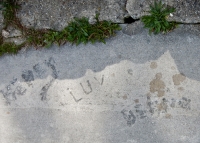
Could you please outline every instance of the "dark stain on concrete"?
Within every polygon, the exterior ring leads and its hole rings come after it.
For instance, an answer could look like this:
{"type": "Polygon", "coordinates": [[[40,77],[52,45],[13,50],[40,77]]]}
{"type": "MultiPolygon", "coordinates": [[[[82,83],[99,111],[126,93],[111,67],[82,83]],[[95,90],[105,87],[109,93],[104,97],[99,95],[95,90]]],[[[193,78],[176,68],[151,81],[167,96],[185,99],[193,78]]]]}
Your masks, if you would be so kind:
{"type": "Polygon", "coordinates": [[[135,99],[134,101],[135,103],[139,103],[139,99],[135,99]]]}
{"type": "Polygon", "coordinates": [[[127,71],[129,75],[133,75],[133,70],[132,69],[128,69],[127,71]]]}
{"type": "Polygon", "coordinates": [[[184,109],[189,110],[191,109],[191,99],[185,98],[187,97],[182,97],[182,99],[178,102],[178,106],[184,109]]]}
{"type": "Polygon", "coordinates": [[[9,82],[12,84],[13,85],[17,82],[17,78],[13,78],[13,80],[9,82]]]}
{"type": "Polygon", "coordinates": [[[121,111],[121,113],[122,113],[124,118],[127,122],[128,127],[129,126],[132,126],[135,122],[136,121],[136,117],[131,110],[128,111],[124,109],[124,110],[121,111]]]}
{"type": "Polygon", "coordinates": [[[41,97],[42,102],[43,101],[47,99],[47,94],[48,90],[52,84],[52,82],[55,80],[51,80],[51,81],[44,86],[43,86],[41,90],[43,92],[40,93],[41,97]]]}
{"type": "Polygon", "coordinates": [[[45,73],[46,72],[39,63],[33,66],[33,71],[36,72],[36,75],[41,78],[43,78],[43,76],[45,73]]]}
{"type": "Polygon", "coordinates": [[[146,111],[144,110],[136,109],[136,112],[140,119],[144,119],[146,116],[146,111]]]}
{"type": "Polygon", "coordinates": [[[152,107],[153,103],[151,102],[151,98],[149,94],[147,96],[147,105],[149,108],[149,112],[152,114],[154,114],[154,108],[152,107]]]}
{"type": "Polygon", "coordinates": [[[180,85],[186,78],[184,74],[177,74],[172,76],[174,84],[175,85],[180,85]]]}
{"type": "Polygon", "coordinates": [[[12,85],[8,84],[10,85],[7,85],[5,90],[0,90],[0,94],[1,92],[3,96],[6,100],[7,104],[9,104],[13,101],[17,100],[16,93],[16,91],[13,91],[13,89],[12,85]]]}
{"type": "Polygon", "coordinates": [[[55,61],[51,56],[48,61],[47,63],[46,61],[47,66],[51,68],[52,72],[52,76],[56,79],[58,78],[58,73],[54,64],[55,64],[55,61]]]}
{"type": "Polygon", "coordinates": [[[155,79],[153,79],[150,83],[150,92],[154,93],[157,92],[157,96],[160,97],[164,96],[165,92],[164,90],[165,88],[165,83],[161,80],[162,76],[162,74],[161,73],[157,73],[155,77],[155,79]]]}
{"type": "Polygon", "coordinates": [[[34,76],[32,71],[30,70],[25,70],[27,71],[23,71],[22,76],[21,74],[22,78],[26,81],[24,82],[29,82],[34,80],[34,76]]]}
{"type": "Polygon", "coordinates": [[[26,89],[25,88],[21,86],[17,86],[15,92],[17,95],[24,95],[26,93],[26,89]]]}
{"type": "Polygon", "coordinates": [[[151,62],[150,68],[152,69],[156,69],[157,67],[157,63],[155,62],[151,62]]]}

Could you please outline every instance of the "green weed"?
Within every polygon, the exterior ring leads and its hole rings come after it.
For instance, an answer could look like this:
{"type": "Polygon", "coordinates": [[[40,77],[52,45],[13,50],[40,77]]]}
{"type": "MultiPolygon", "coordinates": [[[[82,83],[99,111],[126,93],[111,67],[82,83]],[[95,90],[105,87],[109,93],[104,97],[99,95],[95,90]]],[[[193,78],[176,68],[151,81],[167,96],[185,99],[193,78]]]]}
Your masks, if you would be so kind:
{"type": "Polygon", "coordinates": [[[26,43],[26,44],[30,46],[32,45],[37,48],[38,47],[44,47],[46,45],[45,38],[45,34],[49,31],[45,30],[38,30],[31,28],[30,29],[26,29],[23,33],[25,38],[26,37],[27,38],[26,43]]]}
{"type": "Polygon", "coordinates": [[[49,30],[45,35],[44,33],[44,40],[45,38],[44,42],[47,44],[44,46],[48,48],[49,47],[54,43],[60,46],[60,45],[65,43],[66,41],[67,34],[64,30],[60,32],[60,31],[49,30]]]}
{"type": "Polygon", "coordinates": [[[145,26],[145,28],[149,28],[149,33],[152,33],[157,34],[161,32],[166,33],[176,28],[177,24],[178,23],[172,22],[167,21],[167,18],[170,14],[171,13],[175,12],[175,8],[172,8],[168,6],[165,6],[161,1],[157,3],[155,0],[154,5],[150,5],[150,12],[149,10],[150,15],[146,15],[141,18],[143,19],[141,19],[145,26]]]}
{"type": "Polygon", "coordinates": [[[22,46],[21,48],[21,45],[17,45],[13,43],[4,43],[0,45],[0,56],[1,56],[7,53],[8,54],[17,54],[18,51],[21,50],[22,46]]]}
{"type": "Polygon", "coordinates": [[[4,17],[4,24],[6,28],[8,25],[14,24],[13,23],[16,19],[16,15],[15,15],[18,8],[19,10],[19,5],[17,4],[17,0],[4,0],[0,2],[1,7],[0,10],[2,10],[2,13],[4,17]]]}
{"type": "Polygon", "coordinates": [[[114,35],[116,30],[121,30],[120,26],[118,24],[114,24],[108,21],[99,21],[98,16],[98,14],[96,17],[97,23],[93,24],[89,24],[88,19],[84,17],[80,19],[79,18],[75,18],[74,21],[70,22],[69,24],[64,30],[67,34],[67,40],[70,42],[78,44],[83,43],[85,44],[89,42],[93,43],[97,41],[99,41],[105,43],[105,38],[107,38],[113,35],[114,35]]]}

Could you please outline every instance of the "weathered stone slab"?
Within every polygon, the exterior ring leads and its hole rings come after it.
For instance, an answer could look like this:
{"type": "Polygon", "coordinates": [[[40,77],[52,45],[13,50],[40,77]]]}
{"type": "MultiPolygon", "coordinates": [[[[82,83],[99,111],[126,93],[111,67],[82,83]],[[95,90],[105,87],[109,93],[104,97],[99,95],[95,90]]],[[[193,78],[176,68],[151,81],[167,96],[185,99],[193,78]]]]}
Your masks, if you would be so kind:
{"type": "MultiPolygon", "coordinates": [[[[176,12],[173,13],[173,17],[169,17],[170,22],[171,21],[174,21],[186,23],[196,23],[200,22],[200,1],[196,0],[180,0],[176,1],[170,0],[162,0],[162,2],[166,4],[175,8],[176,8],[176,12]]],[[[153,3],[155,1],[151,0],[128,0],[127,3],[126,8],[131,17],[132,17],[135,19],[137,19],[144,15],[146,15],[149,10],[149,5],[153,3]]]]}
{"type": "Polygon", "coordinates": [[[88,1],[82,0],[61,0],[57,1],[49,0],[19,0],[19,4],[21,5],[21,9],[18,13],[17,15],[20,19],[23,25],[28,26],[26,27],[43,28],[49,28],[59,30],[63,29],[73,18],[74,17],[82,17],[84,16],[89,18],[92,23],[96,14],[96,13],[100,13],[100,15],[99,19],[102,20],[110,20],[113,22],[118,22],[122,23],[126,12],[125,7],[125,1],[127,0],[86,0],[88,1]]]}
{"type": "Polygon", "coordinates": [[[4,42],[13,42],[18,45],[23,44],[21,43],[25,42],[26,39],[22,36],[22,32],[19,30],[18,30],[15,28],[11,26],[8,26],[6,30],[2,30],[2,35],[4,38],[4,42]]]}

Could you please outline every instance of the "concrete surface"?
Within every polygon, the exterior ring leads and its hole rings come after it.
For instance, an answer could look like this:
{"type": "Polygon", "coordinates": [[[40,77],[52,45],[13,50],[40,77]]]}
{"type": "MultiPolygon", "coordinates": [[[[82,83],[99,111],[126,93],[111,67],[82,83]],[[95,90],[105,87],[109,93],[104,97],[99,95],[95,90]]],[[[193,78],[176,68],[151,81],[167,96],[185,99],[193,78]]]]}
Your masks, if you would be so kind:
{"type": "Polygon", "coordinates": [[[0,142],[3,143],[105,143],[200,143],[200,65],[199,48],[200,42],[198,34],[186,26],[182,26],[167,35],[148,35],[148,30],[143,29],[135,35],[130,36],[119,31],[116,36],[107,40],[106,44],[101,43],[82,45],[78,46],[67,44],[59,48],[55,45],[49,49],[22,49],[18,55],[6,55],[0,58],[0,142]]]}
{"type": "MultiPolygon", "coordinates": [[[[199,18],[200,12],[200,1],[198,0],[161,0],[162,2],[163,3],[169,6],[174,7],[176,11],[174,12],[172,17],[169,17],[169,20],[172,21],[187,23],[199,23],[200,21],[200,16],[199,18]]],[[[150,9],[150,5],[154,5],[154,0],[127,0],[126,6],[126,10],[127,10],[129,15],[135,19],[137,19],[144,15],[150,14],[148,12],[150,9]]]]}

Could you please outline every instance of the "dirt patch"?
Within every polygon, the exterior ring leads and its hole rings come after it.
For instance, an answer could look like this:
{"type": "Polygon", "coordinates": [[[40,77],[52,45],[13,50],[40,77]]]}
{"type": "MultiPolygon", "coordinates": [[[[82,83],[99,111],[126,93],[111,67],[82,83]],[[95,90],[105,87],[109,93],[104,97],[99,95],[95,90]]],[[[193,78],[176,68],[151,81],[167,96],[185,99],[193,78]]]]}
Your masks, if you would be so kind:
{"type": "Polygon", "coordinates": [[[155,62],[151,62],[150,68],[152,69],[156,69],[157,67],[157,63],[155,62]]]}
{"type": "Polygon", "coordinates": [[[157,79],[153,79],[150,83],[150,92],[154,93],[157,92],[158,93],[157,96],[160,97],[164,96],[165,92],[164,90],[165,88],[165,83],[161,80],[162,76],[162,74],[161,73],[157,73],[155,77],[157,79]]]}
{"type": "Polygon", "coordinates": [[[175,74],[177,75],[173,75],[172,79],[173,78],[174,85],[180,85],[182,81],[183,82],[186,78],[183,74],[175,74]]]}

